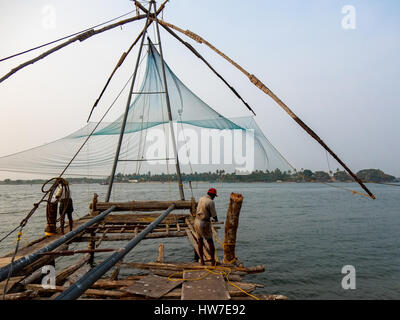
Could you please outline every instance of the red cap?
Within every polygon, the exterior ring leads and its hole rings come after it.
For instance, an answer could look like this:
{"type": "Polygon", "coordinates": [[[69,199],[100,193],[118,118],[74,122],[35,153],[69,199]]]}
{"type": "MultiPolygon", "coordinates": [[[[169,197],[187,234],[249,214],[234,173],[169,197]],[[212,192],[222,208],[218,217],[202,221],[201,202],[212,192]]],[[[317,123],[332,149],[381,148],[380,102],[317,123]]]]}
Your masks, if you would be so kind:
{"type": "Polygon", "coordinates": [[[208,191],[208,193],[213,194],[216,196],[217,196],[217,190],[214,188],[210,188],[208,191]]]}

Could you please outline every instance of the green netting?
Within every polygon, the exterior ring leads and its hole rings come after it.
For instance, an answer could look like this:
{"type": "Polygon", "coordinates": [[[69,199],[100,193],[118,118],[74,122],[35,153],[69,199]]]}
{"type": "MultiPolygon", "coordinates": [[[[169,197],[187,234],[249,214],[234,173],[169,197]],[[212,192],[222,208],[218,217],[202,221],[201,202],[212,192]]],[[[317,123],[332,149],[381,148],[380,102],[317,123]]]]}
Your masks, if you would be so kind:
{"type": "MultiPolygon", "coordinates": [[[[269,170],[279,169],[285,171],[290,169],[286,162],[266,138],[252,117],[226,118],[210,107],[184,85],[164,62],[177,147],[182,171],[188,173],[221,170],[228,172],[236,171],[269,170]]],[[[117,171],[128,173],[150,172],[155,173],[174,173],[174,162],[168,122],[168,116],[162,78],[161,58],[154,46],[150,43],[145,73],[142,83],[130,106],[117,171]]],[[[38,173],[57,175],[61,172],[95,127],[96,123],[90,123],[81,129],[63,138],[42,146],[0,158],[0,170],[7,171],[38,173]]],[[[67,175],[90,176],[106,176],[110,173],[121,128],[123,114],[113,122],[101,123],[66,172],[67,175]]]]}

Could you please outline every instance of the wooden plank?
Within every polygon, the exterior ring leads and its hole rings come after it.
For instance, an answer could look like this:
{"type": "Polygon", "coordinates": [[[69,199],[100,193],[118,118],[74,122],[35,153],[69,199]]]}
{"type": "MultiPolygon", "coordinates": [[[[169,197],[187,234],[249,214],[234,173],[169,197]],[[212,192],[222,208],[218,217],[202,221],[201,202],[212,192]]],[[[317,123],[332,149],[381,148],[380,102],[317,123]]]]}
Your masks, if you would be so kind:
{"type": "MultiPolygon", "coordinates": [[[[207,241],[204,241],[203,254],[204,252],[205,261],[209,261],[211,260],[210,249],[207,241]]],[[[189,228],[193,236],[197,243],[198,236],[191,222],[187,217],[185,220],[187,225],[189,228]]],[[[214,257],[215,261],[218,261],[217,253],[216,249],[215,252],[214,257]]],[[[197,254],[199,255],[198,251],[197,254]]]]}
{"type": "Polygon", "coordinates": [[[123,290],[132,294],[141,295],[152,298],[158,299],[181,284],[184,280],[175,279],[172,281],[165,277],[154,275],[149,275],[144,278],[139,280],[138,280],[132,285],[123,289],[123,290]]]}
{"type": "Polygon", "coordinates": [[[194,249],[198,256],[200,256],[198,248],[197,240],[194,237],[189,228],[185,228],[185,231],[188,237],[189,241],[194,249]]]}
{"type": "Polygon", "coordinates": [[[73,264],[67,267],[57,274],[56,279],[56,285],[60,285],[72,274],[77,270],[80,268],[89,261],[90,257],[90,254],[87,254],[78,260],[73,264]]]}
{"type": "Polygon", "coordinates": [[[185,281],[182,288],[182,293],[181,300],[228,300],[231,298],[227,288],[223,275],[211,273],[207,271],[184,271],[184,277],[185,281]]]}
{"type": "Polygon", "coordinates": [[[64,285],[64,286],[68,287],[70,286],[82,278],[85,274],[91,270],[91,266],[89,264],[85,264],[78,269],[72,274],[70,275],[64,285]]]}

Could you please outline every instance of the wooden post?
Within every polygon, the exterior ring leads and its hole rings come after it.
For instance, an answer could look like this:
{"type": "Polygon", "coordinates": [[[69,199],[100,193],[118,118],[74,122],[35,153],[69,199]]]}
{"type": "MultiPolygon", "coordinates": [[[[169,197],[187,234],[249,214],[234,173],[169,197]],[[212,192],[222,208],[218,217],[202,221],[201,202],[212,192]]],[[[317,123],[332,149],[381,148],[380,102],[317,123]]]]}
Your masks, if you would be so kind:
{"type": "Polygon", "coordinates": [[[164,263],[164,244],[162,243],[159,244],[158,252],[158,256],[156,262],[163,263],[164,263]]]}
{"type": "Polygon", "coordinates": [[[226,218],[225,227],[225,235],[223,251],[223,263],[233,263],[236,259],[235,254],[236,238],[237,230],[239,222],[239,216],[242,204],[243,198],[242,194],[231,193],[229,205],[226,218]]]}
{"type": "Polygon", "coordinates": [[[194,197],[191,198],[191,204],[190,213],[194,218],[196,214],[197,205],[194,197]]]}
{"type": "Polygon", "coordinates": [[[90,205],[91,212],[90,213],[91,216],[95,216],[96,214],[97,209],[96,207],[98,200],[98,194],[96,193],[94,193],[93,200],[91,204],[90,205]]]}
{"type": "MultiPolygon", "coordinates": [[[[88,245],[88,249],[91,250],[95,249],[96,247],[95,238],[96,234],[95,231],[92,231],[90,234],[90,239],[91,239],[88,245]]],[[[89,261],[89,265],[93,267],[94,265],[94,252],[91,252],[90,255],[89,261]]]]}

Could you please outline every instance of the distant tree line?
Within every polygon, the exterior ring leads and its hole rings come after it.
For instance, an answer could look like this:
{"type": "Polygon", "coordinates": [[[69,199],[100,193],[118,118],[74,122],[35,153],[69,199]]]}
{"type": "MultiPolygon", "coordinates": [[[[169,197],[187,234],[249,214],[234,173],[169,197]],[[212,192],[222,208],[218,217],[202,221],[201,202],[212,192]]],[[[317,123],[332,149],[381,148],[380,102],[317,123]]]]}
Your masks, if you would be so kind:
{"type": "MultiPolygon", "coordinates": [[[[243,175],[239,175],[235,173],[229,173],[222,170],[218,170],[214,172],[203,172],[201,173],[195,172],[191,174],[182,173],[182,181],[189,181],[234,182],[336,182],[354,182],[353,178],[344,171],[336,170],[336,172],[312,171],[308,169],[302,169],[296,172],[284,171],[277,169],[272,171],[265,171],[257,170],[248,174],[243,175]]],[[[177,174],[151,174],[150,171],[144,174],[126,174],[118,173],[113,180],[120,183],[137,182],[162,182],[177,181],[177,174]]],[[[365,169],[357,172],[357,176],[364,182],[400,182],[400,180],[391,175],[386,174],[382,171],[378,169],[365,169]]],[[[71,183],[79,184],[96,183],[108,183],[109,179],[89,178],[68,178],[67,180],[71,183]]],[[[16,180],[6,179],[0,182],[0,184],[43,184],[46,180],[39,179],[31,180],[16,180]]]]}
{"type": "MultiPolygon", "coordinates": [[[[215,172],[207,172],[187,174],[182,173],[182,181],[201,181],[224,182],[275,182],[279,181],[286,182],[352,182],[355,180],[344,171],[336,170],[336,172],[312,171],[307,169],[294,172],[288,171],[282,171],[277,169],[272,171],[265,171],[257,170],[251,173],[243,175],[239,175],[235,173],[228,173],[223,170],[218,170],[215,172]]],[[[146,174],[117,174],[114,181],[121,182],[131,182],[152,181],[165,182],[178,180],[176,174],[151,174],[150,171],[146,174]]],[[[392,182],[396,181],[396,177],[386,174],[378,169],[365,169],[356,173],[359,178],[365,182],[392,182]]]]}

